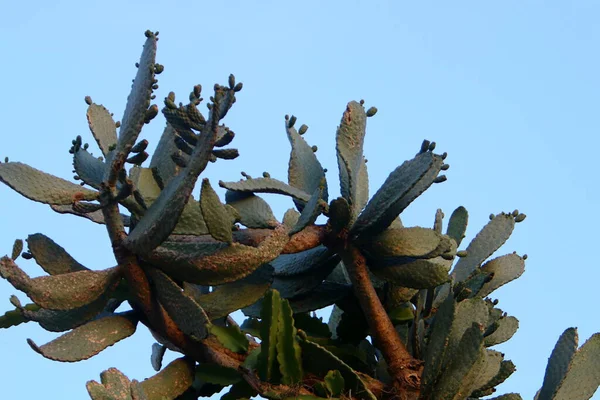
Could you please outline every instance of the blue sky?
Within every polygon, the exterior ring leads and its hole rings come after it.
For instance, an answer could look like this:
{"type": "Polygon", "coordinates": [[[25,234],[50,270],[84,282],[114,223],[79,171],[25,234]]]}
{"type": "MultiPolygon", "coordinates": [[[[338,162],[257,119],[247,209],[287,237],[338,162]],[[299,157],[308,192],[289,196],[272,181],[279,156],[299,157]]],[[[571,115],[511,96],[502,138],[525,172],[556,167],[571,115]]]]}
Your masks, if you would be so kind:
{"type": "MultiPolygon", "coordinates": [[[[600,265],[595,254],[599,189],[597,170],[600,82],[598,3],[590,1],[419,2],[339,1],[119,2],[34,1],[5,3],[0,18],[0,74],[2,78],[0,154],[65,178],[71,178],[70,141],[79,133],[94,147],[85,116],[84,95],[114,111],[116,120],[121,116],[147,28],[160,31],[158,61],[166,66],[156,94],[159,101],[171,90],[184,100],[195,83],[210,88],[233,72],[245,87],[225,122],[237,133],[233,145],[241,151],[239,159],[210,165],[204,175],[212,180],[238,180],[241,169],[254,176],[266,171],[285,181],[290,148],[283,128],[284,114],[293,114],[310,127],[305,139],[319,148],[317,155],[329,172],[330,195],[338,194],[334,134],[347,101],[365,99],[366,105],[379,107],[379,114],[369,120],[365,149],[373,194],[393,169],[415,154],[424,138],[437,141],[436,151],[448,151],[448,181],[429,190],[403,213],[404,225],[431,226],[437,207],[449,214],[461,204],[471,212],[467,241],[487,222],[489,214],[518,209],[528,216],[497,255],[514,251],[529,255],[523,277],[495,292],[501,308],[520,320],[520,329],[510,342],[499,347],[519,368],[498,393],[516,391],[531,399],[542,381],[547,358],[563,329],[578,326],[581,343],[600,328],[596,304],[600,265]]],[[[135,335],[87,361],[75,364],[52,363],[30,350],[24,339],[32,337],[39,345],[55,337],[32,323],[0,332],[0,384],[5,398],[86,399],[85,383],[109,367],[117,367],[133,379],[142,379],[153,374],[149,359],[152,338],[141,325],[135,335]]],[[[47,206],[31,202],[0,185],[0,243],[8,254],[14,240],[39,231],[53,238],[86,266],[97,269],[115,265],[104,227],[75,217],[54,214],[47,206]]],[[[154,147],[165,122],[160,116],[142,134],[154,147]]],[[[0,281],[0,311],[9,310],[8,296],[16,292],[4,281],[0,281]]],[[[287,199],[268,196],[278,217],[292,204],[287,199]]],[[[42,272],[30,262],[20,263],[34,277],[42,272]]]]}

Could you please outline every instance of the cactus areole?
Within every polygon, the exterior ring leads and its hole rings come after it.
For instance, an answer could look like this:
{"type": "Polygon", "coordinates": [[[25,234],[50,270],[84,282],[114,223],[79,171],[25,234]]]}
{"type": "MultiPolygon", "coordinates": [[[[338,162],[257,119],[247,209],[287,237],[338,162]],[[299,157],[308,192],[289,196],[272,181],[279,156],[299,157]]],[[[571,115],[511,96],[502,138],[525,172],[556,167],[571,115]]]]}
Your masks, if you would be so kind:
{"type": "MultiPolygon", "coordinates": [[[[19,162],[0,162],[0,181],[31,200],[47,204],[56,212],[76,215],[106,226],[117,264],[95,272],[80,264],[62,247],[40,232],[29,236],[26,242],[16,240],[12,253],[0,259],[0,275],[33,301],[23,305],[15,295],[10,298],[13,308],[0,317],[0,329],[34,320],[46,330],[65,333],[42,346],[27,340],[41,356],[64,363],[84,360],[133,334],[139,321],[151,331],[158,343],[152,347],[152,365],[158,374],[143,381],[131,380],[113,367],[101,373],[101,381],[86,384],[91,399],[193,399],[210,396],[229,386],[222,399],[261,397],[272,399],[460,399],[486,397],[515,370],[515,365],[492,347],[510,339],[517,329],[519,320],[502,312],[488,295],[523,273],[525,256],[509,254],[489,259],[526,216],[518,211],[495,214],[469,244],[460,251],[468,221],[468,211],[459,206],[445,222],[443,211],[437,210],[433,227],[404,227],[399,216],[423,191],[446,180],[446,153],[435,154],[436,143],[425,140],[413,158],[396,167],[375,194],[370,196],[364,147],[367,119],[378,111],[357,101],[348,102],[335,136],[341,197],[330,199],[327,174],[306,138],[307,124],[296,129],[296,116],[286,116],[284,128],[291,146],[287,183],[267,174],[254,178],[247,174],[238,182],[217,182],[227,192],[223,203],[210,180],[198,179],[209,164],[239,157],[238,149],[228,147],[236,135],[223,121],[243,87],[231,74],[226,85],[214,85],[205,115],[200,110],[202,86],[194,85],[187,104],[176,103],[174,93],[168,93],[161,111],[168,122],[152,157],[146,151],[149,141],[139,138],[143,127],[157,117],[158,105],[152,104],[162,66],[156,62],[157,34],[148,30],[136,73],[121,121],[116,123],[107,109],[86,96],[88,124],[103,157],[94,157],[78,135],[71,146],[76,183],[56,177],[19,162]],[[274,193],[289,197],[292,206],[279,221],[261,193],[274,193]],[[48,275],[31,279],[17,264],[18,257],[34,260],[48,275]],[[163,367],[161,362],[166,350],[182,353],[182,357],[163,367]],[[317,318],[313,311],[333,306],[329,321],[317,318]],[[248,317],[240,326],[229,315],[239,309],[248,317]],[[129,311],[115,312],[122,303],[129,305],[129,311]],[[328,218],[325,224],[314,223],[321,214],[328,218]]],[[[566,330],[552,354],[538,399],[588,399],[599,385],[600,335],[594,335],[579,349],[576,330],[566,330]]],[[[513,392],[496,398],[519,399],[513,392]]]]}

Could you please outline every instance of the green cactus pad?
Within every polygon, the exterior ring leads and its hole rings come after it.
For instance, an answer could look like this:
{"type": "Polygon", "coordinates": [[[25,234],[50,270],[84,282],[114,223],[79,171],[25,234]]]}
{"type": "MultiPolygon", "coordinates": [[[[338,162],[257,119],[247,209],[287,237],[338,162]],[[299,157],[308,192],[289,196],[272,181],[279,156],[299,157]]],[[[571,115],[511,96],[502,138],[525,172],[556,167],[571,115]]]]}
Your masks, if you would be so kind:
{"type": "Polygon", "coordinates": [[[458,247],[464,238],[468,222],[468,212],[464,207],[460,206],[453,212],[449,220],[446,234],[454,239],[458,247]]]}
{"type": "Polygon", "coordinates": [[[125,375],[115,368],[109,368],[108,370],[104,371],[100,374],[101,379],[101,383],[94,381],[87,382],[86,387],[89,394],[92,400],[132,400],[130,389],[130,381],[125,375]]]}
{"type": "Polygon", "coordinates": [[[61,336],[42,346],[37,346],[30,338],[27,343],[37,352],[46,358],[57,361],[68,362],[75,362],[87,359],[92,357],[113,344],[132,335],[136,329],[137,320],[128,314],[117,315],[113,314],[87,323],[61,336]]]}
{"type": "Polygon", "coordinates": [[[0,181],[1,181],[28,199],[38,202],[54,205],[64,205],[71,204],[75,201],[85,200],[89,201],[98,199],[98,193],[94,191],[84,188],[79,185],[46,173],[19,162],[9,162],[7,163],[0,163],[0,181]]]}
{"type": "Polygon", "coordinates": [[[170,363],[161,371],[155,375],[141,382],[140,385],[148,400],[152,400],[175,399],[186,391],[193,383],[195,375],[194,366],[194,362],[185,358],[178,358],[170,363]]]}
{"type": "Polygon", "coordinates": [[[198,365],[195,370],[196,379],[199,379],[204,382],[224,386],[232,385],[240,381],[242,378],[239,372],[235,369],[226,367],[216,364],[203,363],[198,365]]]}
{"type": "Polygon", "coordinates": [[[516,218],[509,214],[502,213],[495,216],[476,236],[467,247],[467,256],[459,259],[452,273],[455,282],[459,282],[467,278],[471,272],[477,268],[482,263],[501,246],[510,236],[514,228],[516,218]]]}
{"type": "Polygon", "coordinates": [[[152,346],[151,360],[151,364],[153,368],[157,372],[161,370],[164,355],[167,349],[167,347],[158,343],[154,343],[152,346]]]}
{"type": "Polygon", "coordinates": [[[512,316],[507,316],[501,318],[497,321],[498,327],[493,333],[485,337],[484,342],[486,347],[494,346],[494,345],[506,342],[515,334],[518,329],[519,325],[518,319],[512,316]]]}
{"type": "Polygon", "coordinates": [[[442,400],[455,400],[467,398],[470,393],[461,392],[461,386],[463,381],[476,364],[480,357],[483,344],[483,336],[480,328],[478,324],[473,322],[471,326],[465,330],[460,340],[457,344],[454,349],[449,349],[448,356],[449,361],[447,367],[443,369],[438,381],[435,385],[431,398],[442,400]]]}
{"type": "Polygon", "coordinates": [[[65,249],[46,236],[40,233],[36,233],[28,236],[27,241],[28,249],[39,266],[46,272],[51,275],[56,275],[79,271],[88,270],[88,269],[75,260],[72,256],[65,251],[65,249]]]}
{"type": "Polygon", "coordinates": [[[442,284],[449,280],[448,271],[447,267],[436,259],[426,260],[428,259],[417,259],[407,262],[399,258],[390,258],[383,261],[373,262],[369,262],[369,266],[373,274],[377,277],[404,287],[419,289],[433,288],[442,284]]]}
{"type": "MultiPolygon", "coordinates": [[[[89,220],[98,224],[105,224],[104,216],[101,210],[96,211],[88,213],[84,213],[73,210],[71,204],[67,205],[50,205],[50,208],[54,211],[61,214],[69,214],[84,218],[89,220]]],[[[130,217],[123,214],[120,214],[122,222],[127,228],[130,224],[130,217]]]]}
{"type": "Polygon", "coordinates": [[[211,321],[212,320],[226,316],[231,313],[242,308],[253,304],[260,299],[269,288],[273,279],[272,275],[273,269],[270,265],[264,264],[255,271],[246,277],[232,283],[216,286],[212,292],[205,295],[195,296],[195,300],[202,306],[211,321]]]}
{"type": "Polygon", "coordinates": [[[249,275],[263,264],[268,263],[277,257],[281,252],[289,239],[286,228],[282,226],[272,231],[271,235],[262,242],[257,247],[253,247],[234,243],[209,255],[200,254],[196,257],[183,256],[175,251],[164,249],[152,253],[146,258],[154,265],[160,268],[173,278],[192,283],[206,285],[219,285],[237,280],[249,275]]]}
{"type": "Polygon", "coordinates": [[[505,394],[488,399],[491,400],[522,400],[522,396],[521,398],[520,394],[514,393],[507,393],[509,394],[505,394]]]}
{"type": "Polygon", "coordinates": [[[343,377],[338,370],[332,370],[327,373],[324,379],[325,386],[328,391],[330,395],[335,397],[341,395],[344,390],[345,386],[345,382],[343,377]]]}
{"type": "Polygon", "coordinates": [[[133,380],[130,384],[130,388],[131,392],[132,400],[150,400],[144,391],[139,381],[135,380],[133,380]]]}
{"type": "MultiPolygon", "coordinates": [[[[423,179],[431,175],[430,171],[434,171],[437,177],[438,165],[442,163],[441,157],[435,155],[429,152],[417,155],[414,159],[405,162],[391,173],[378,191],[374,195],[351,228],[351,235],[365,237],[383,232],[417,195],[412,198],[412,189],[423,179]]],[[[425,190],[433,181],[433,177],[421,192],[425,190]]]]}
{"type": "Polygon", "coordinates": [[[37,304],[44,308],[54,310],[71,310],[91,303],[106,293],[114,289],[120,276],[118,267],[111,268],[101,271],[80,271],[58,275],[31,278],[24,272],[8,257],[3,257],[0,261],[0,275],[11,283],[15,288],[24,292],[37,304]]]}
{"type": "Polygon", "coordinates": [[[291,208],[292,209],[289,209],[285,212],[283,217],[282,222],[288,229],[292,229],[297,223],[300,215],[295,209],[291,208]]]}
{"type": "Polygon", "coordinates": [[[318,286],[321,285],[325,278],[330,274],[340,261],[338,256],[333,256],[323,260],[319,264],[310,269],[311,272],[299,275],[287,276],[282,277],[276,275],[271,286],[280,292],[281,296],[288,299],[301,296],[313,290],[318,286]]]}
{"type": "Polygon", "coordinates": [[[186,204],[172,233],[174,235],[200,235],[209,234],[208,229],[202,215],[201,209],[198,201],[195,200],[191,195],[190,198],[186,204]]]}
{"type": "Polygon", "coordinates": [[[252,229],[255,228],[274,228],[279,224],[267,202],[260,197],[250,193],[229,191],[228,189],[225,197],[227,205],[230,205],[236,209],[240,215],[240,222],[245,226],[252,229]]]}
{"type": "Polygon", "coordinates": [[[424,369],[422,375],[422,382],[421,391],[424,396],[429,396],[434,389],[434,385],[441,371],[442,365],[446,355],[451,329],[455,314],[456,304],[453,296],[450,292],[443,302],[435,315],[424,357],[424,369]]]}
{"type": "Polygon", "coordinates": [[[232,351],[238,353],[244,353],[248,351],[249,342],[246,336],[241,331],[237,325],[227,326],[221,326],[210,324],[208,326],[209,333],[216,337],[223,346],[232,351]]]}
{"type": "Polygon", "coordinates": [[[109,111],[104,106],[93,103],[89,105],[86,115],[88,122],[88,124],[93,136],[102,152],[104,156],[107,156],[109,152],[109,148],[117,143],[117,136],[115,123],[109,111]]]}
{"type": "Polygon", "coordinates": [[[385,257],[403,257],[426,258],[433,258],[449,250],[446,241],[442,241],[443,236],[431,229],[419,227],[410,227],[412,228],[391,229],[387,229],[380,234],[371,238],[363,244],[360,245],[361,249],[378,258],[385,257]]]}
{"type": "Polygon", "coordinates": [[[332,353],[323,347],[306,339],[301,339],[299,342],[302,350],[303,358],[303,363],[304,369],[308,372],[314,373],[318,375],[325,376],[330,370],[338,370],[345,381],[345,387],[352,392],[353,395],[360,399],[375,400],[377,399],[367,387],[364,382],[357,373],[353,369],[332,353]]]}
{"type": "Polygon", "coordinates": [[[291,186],[281,181],[271,178],[253,178],[234,182],[227,182],[219,181],[220,186],[226,189],[239,192],[264,193],[280,194],[290,196],[295,199],[307,203],[310,199],[311,195],[300,189],[291,186]]]}
{"type": "MultiPolygon", "coordinates": [[[[1,315],[0,316],[0,329],[4,329],[19,325],[23,323],[28,322],[28,320],[23,314],[22,310],[18,306],[13,310],[8,311],[1,315]]],[[[35,310],[39,309],[39,306],[32,304],[27,304],[25,307],[35,310]]]]}
{"type": "Polygon", "coordinates": [[[73,165],[76,175],[84,182],[95,189],[99,190],[103,181],[106,168],[106,164],[83,149],[79,149],[74,153],[73,160],[73,165]]]}
{"type": "Polygon", "coordinates": [[[174,163],[170,155],[177,151],[177,148],[174,142],[175,138],[175,129],[169,124],[167,124],[163,132],[151,159],[150,164],[150,168],[155,169],[164,187],[181,171],[181,167],[174,163]]]}
{"type": "Polygon", "coordinates": [[[361,209],[357,200],[360,170],[364,162],[363,151],[364,138],[366,133],[366,114],[363,106],[359,102],[351,101],[347,105],[336,134],[336,147],[338,163],[338,167],[340,172],[340,186],[344,188],[342,194],[351,207],[355,217],[361,209]]]}
{"type": "Polygon", "coordinates": [[[140,59],[138,69],[129,94],[120,127],[116,151],[120,153],[129,151],[130,147],[134,145],[145,121],[146,117],[146,112],[150,105],[152,93],[152,85],[154,84],[155,62],[157,43],[157,39],[153,34],[146,39],[140,59]]]}
{"type": "Polygon", "coordinates": [[[277,342],[279,326],[279,322],[281,311],[281,299],[277,290],[271,290],[264,296],[260,312],[261,326],[260,330],[261,338],[261,351],[258,357],[258,373],[261,379],[267,381],[271,381],[278,377],[277,372],[277,342]]]}
{"type": "Polygon", "coordinates": [[[230,243],[233,241],[232,234],[232,228],[233,222],[230,215],[227,211],[225,207],[221,202],[217,194],[211,186],[209,180],[205,178],[202,182],[202,187],[200,201],[200,205],[202,212],[203,218],[212,237],[219,241],[230,243]]]}
{"type": "Polygon", "coordinates": [[[185,294],[177,284],[161,271],[154,268],[150,268],[146,271],[151,278],[156,289],[158,299],[169,315],[181,330],[186,334],[198,340],[203,339],[207,336],[206,324],[210,321],[204,311],[193,298],[185,294]]]}
{"type": "Polygon", "coordinates": [[[511,375],[517,370],[513,362],[509,360],[502,360],[500,366],[500,368],[497,374],[484,385],[477,390],[472,393],[472,397],[481,397],[486,396],[494,392],[495,390],[494,388],[502,383],[511,375]]]}
{"type": "Polygon", "coordinates": [[[136,165],[131,168],[129,172],[129,176],[135,188],[141,193],[145,200],[148,199],[146,203],[150,203],[160,195],[161,190],[157,183],[152,168],[147,168],[141,167],[136,165]]]}
{"type": "Polygon", "coordinates": [[[483,285],[481,289],[478,293],[479,296],[483,297],[487,296],[495,290],[505,284],[521,276],[524,271],[524,259],[516,254],[512,253],[499,257],[487,262],[481,267],[481,270],[488,273],[493,273],[492,279],[483,285]]]}
{"type": "Polygon", "coordinates": [[[42,308],[35,310],[28,310],[26,307],[21,310],[22,315],[28,320],[38,322],[42,327],[48,331],[57,332],[63,332],[81,326],[95,317],[103,311],[108,301],[108,296],[104,295],[89,304],[70,310],[50,310],[42,308]]]}
{"type": "MultiPolygon", "coordinates": [[[[592,397],[600,385],[600,365],[597,360],[600,360],[600,333],[596,333],[589,338],[573,356],[569,364],[565,375],[552,398],[554,400],[564,400],[579,399],[586,400],[592,397]]],[[[538,400],[543,399],[541,395],[538,400]]]]}
{"type": "Polygon", "coordinates": [[[314,192],[309,200],[304,207],[299,217],[297,222],[291,230],[289,234],[292,235],[302,230],[315,222],[317,218],[323,211],[327,207],[327,203],[322,199],[323,193],[323,186],[319,186],[314,192]]]}
{"type": "MultiPolygon", "coordinates": [[[[313,193],[321,186],[321,181],[325,179],[325,174],[321,165],[312,149],[294,127],[288,126],[288,121],[286,121],[286,132],[291,145],[291,149],[288,173],[288,182],[290,186],[297,188],[307,193],[313,193]]],[[[328,197],[327,186],[325,182],[321,198],[327,202],[328,197]]],[[[297,200],[294,201],[300,212],[303,209],[305,202],[297,200]]]]}
{"type": "Polygon", "coordinates": [[[474,391],[484,386],[498,374],[503,360],[503,354],[494,350],[482,349],[480,359],[475,364],[471,370],[463,380],[459,393],[466,394],[466,393],[470,394],[474,391]]]}
{"type": "Polygon", "coordinates": [[[282,254],[269,263],[274,267],[274,275],[280,277],[286,277],[310,273],[321,265],[334,254],[324,246],[320,245],[311,249],[296,253],[288,254],[282,254]]]}
{"type": "Polygon", "coordinates": [[[296,338],[297,330],[294,325],[293,312],[287,300],[281,298],[280,314],[279,316],[277,338],[277,359],[282,377],[282,384],[291,385],[301,382],[303,377],[302,360],[302,356],[300,347],[296,338]]]}
{"type": "MultiPolygon", "coordinates": [[[[474,298],[461,301],[457,304],[450,334],[448,341],[448,350],[446,355],[450,357],[454,352],[464,334],[474,323],[483,326],[484,331],[487,326],[488,326],[490,318],[490,312],[487,303],[483,300],[479,298],[474,298]]],[[[442,364],[447,365],[451,361],[447,356],[442,364]]]]}

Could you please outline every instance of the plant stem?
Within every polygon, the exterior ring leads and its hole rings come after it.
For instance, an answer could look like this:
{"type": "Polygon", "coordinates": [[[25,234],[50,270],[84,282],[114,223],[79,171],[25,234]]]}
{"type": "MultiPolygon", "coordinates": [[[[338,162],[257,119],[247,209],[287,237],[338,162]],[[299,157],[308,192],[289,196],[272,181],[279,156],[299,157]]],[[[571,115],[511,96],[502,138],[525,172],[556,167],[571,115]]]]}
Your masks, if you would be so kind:
{"type": "MultiPolygon", "coordinates": [[[[409,392],[418,394],[420,383],[420,361],[413,358],[401,340],[381,302],[373,286],[369,276],[365,259],[358,249],[350,244],[342,253],[344,264],[348,270],[355,294],[369,324],[371,334],[377,346],[381,351],[387,363],[389,373],[394,379],[396,387],[403,393],[409,392]]],[[[404,398],[417,398],[413,396],[404,398]]]]}

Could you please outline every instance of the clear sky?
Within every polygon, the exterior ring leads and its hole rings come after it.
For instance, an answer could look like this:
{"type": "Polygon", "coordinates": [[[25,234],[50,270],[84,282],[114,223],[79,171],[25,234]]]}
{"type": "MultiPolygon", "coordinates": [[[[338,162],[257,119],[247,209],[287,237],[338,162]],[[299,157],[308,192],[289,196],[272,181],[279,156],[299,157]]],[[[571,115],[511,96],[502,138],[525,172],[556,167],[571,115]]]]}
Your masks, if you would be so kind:
{"type": "MultiPolygon", "coordinates": [[[[241,169],[255,176],[267,170],[274,177],[286,180],[289,146],[283,126],[284,114],[294,114],[310,127],[305,139],[319,148],[317,155],[329,172],[330,197],[339,193],[334,141],[335,131],[347,101],[363,99],[380,112],[369,120],[366,146],[372,194],[392,170],[415,154],[424,138],[437,141],[436,151],[449,153],[448,182],[433,187],[403,213],[404,225],[431,226],[437,207],[449,214],[461,204],[471,212],[466,244],[488,220],[488,215],[517,208],[528,216],[497,255],[514,251],[529,255],[523,277],[495,292],[501,308],[520,320],[520,330],[509,343],[498,347],[519,368],[498,393],[517,391],[529,399],[541,385],[548,356],[562,330],[573,325],[579,328],[580,344],[600,328],[596,294],[600,279],[597,236],[599,195],[597,164],[600,92],[599,23],[600,4],[592,1],[414,2],[388,1],[230,1],[226,2],[84,1],[31,2],[3,2],[0,14],[0,76],[2,80],[0,154],[68,179],[72,177],[69,144],[78,133],[95,148],[87,127],[85,94],[104,105],[120,119],[147,29],[160,31],[158,61],[166,66],[159,78],[158,105],[171,89],[183,102],[194,84],[201,83],[207,90],[233,73],[245,86],[225,121],[237,134],[233,144],[242,154],[237,160],[209,165],[204,175],[212,180],[238,180],[241,169]]],[[[88,361],[68,365],[46,360],[28,348],[26,337],[41,345],[55,336],[32,323],[0,332],[0,386],[4,399],[86,399],[85,382],[113,366],[139,381],[153,374],[149,359],[153,340],[142,325],[135,334],[88,361]]],[[[9,254],[14,240],[39,231],[51,237],[85,265],[96,270],[115,265],[104,227],[76,217],[55,214],[45,205],[30,202],[2,185],[0,189],[0,252],[9,254]]],[[[161,115],[141,133],[154,147],[165,123],[161,115]]],[[[0,281],[0,311],[9,310],[8,296],[16,292],[6,281],[0,281]]],[[[268,196],[279,218],[292,201],[268,196]]],[[[33,277],[42,273],[33,262],[19,263],[33,277]]]]}

